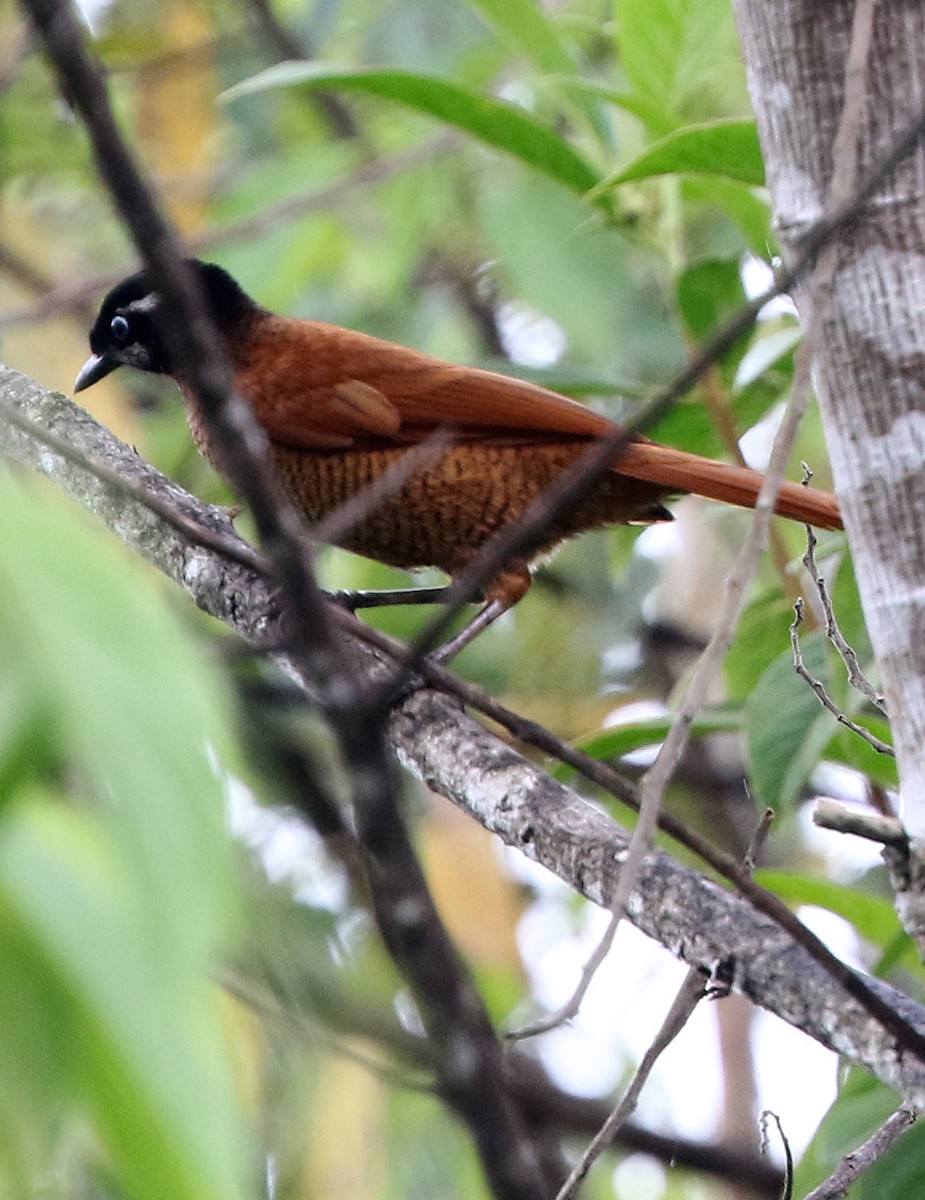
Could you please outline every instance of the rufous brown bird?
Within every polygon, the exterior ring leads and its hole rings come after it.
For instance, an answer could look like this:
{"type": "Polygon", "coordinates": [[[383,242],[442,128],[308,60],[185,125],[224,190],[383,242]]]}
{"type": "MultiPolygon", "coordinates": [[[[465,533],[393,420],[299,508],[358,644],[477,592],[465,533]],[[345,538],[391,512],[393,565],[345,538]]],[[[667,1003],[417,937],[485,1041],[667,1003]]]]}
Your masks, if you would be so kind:
{"type": "MultiPolygon", "coordinates": [[[[444,428],[452,441],[369,507],[337,541],[345,548],[398,568],[436,567],[452,577],[464,569],[487,539],[522,514],[530,502],[562,472],[571,468],[593,440],[616,432],[614,423],[584,405],[533,384],[484,370],[459,366],[365,334],[316,321],[280,317],[261,307],[221,267],[192,260],[234,370],[236,383],[268,435],[279,473],[307,524],[314,525],[381,478],[412,447],[444,428]]],[[[754,506],[763,478],[760,473],[668,448],[634,434],[611,469],[580,501],[551,521],[534,553],[540,555],[572,535],[609,524],[649,523],[671,519],[661,501],[687,492],[747,508],[754,506]]],[[[123,364],[174,377],[184,393],[193,439],[204,456],[218,466],[192,390],[172,368],[159,320],[161,300],[144,271],[125,280],[106,296],[89,337],[92,354],[75,381],[75,392],[90,386],[123,364]]],[[[835,497],[785,482],[776,505],[779,514],[830,530],[842,527],[835,497]]],[[[511,560],[486,587],[482,626],[519,600],[530,587],[530,560],[511,560]]]]}

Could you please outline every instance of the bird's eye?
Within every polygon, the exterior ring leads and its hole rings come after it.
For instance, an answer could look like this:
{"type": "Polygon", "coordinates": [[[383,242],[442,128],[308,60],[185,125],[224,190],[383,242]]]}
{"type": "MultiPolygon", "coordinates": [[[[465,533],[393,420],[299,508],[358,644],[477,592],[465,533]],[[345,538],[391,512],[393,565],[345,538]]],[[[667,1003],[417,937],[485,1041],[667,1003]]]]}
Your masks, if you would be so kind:
{"type": "Polygon", "coordinates": [[[128,321],[123,315],[117,315],[111,320],[110,331],[113,338],[117,343],[124,343],[128,338],[130,331],[130,326],[128,321]]]}

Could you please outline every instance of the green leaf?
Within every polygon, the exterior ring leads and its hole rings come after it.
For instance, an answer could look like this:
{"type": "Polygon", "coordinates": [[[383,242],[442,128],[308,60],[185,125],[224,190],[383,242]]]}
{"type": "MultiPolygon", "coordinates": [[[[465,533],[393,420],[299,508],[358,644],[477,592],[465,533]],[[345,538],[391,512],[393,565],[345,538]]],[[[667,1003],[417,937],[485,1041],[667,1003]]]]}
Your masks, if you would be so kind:
{"type": "Polygon", "coordinates": [[[149,573],[68,500],[35,481],[18,481],[0,471],[0,669],[42,714],[54,756],[41,783],[27,782],[9,797],[0,818],[0,991],[26,1019],[0,1042],[0,1118],[24,1075],[42,1075],[48,1088],[62,1091],[56,1102],[87,1109],[126,1194],[145,1200],[169,1194],[179,1200],[231,1200],[244,1194],[249,1168],[215,993],[208,976],[235,909],[221,773],[234,763],[221,687],[197,647],[188,639],[149,573]],[[49,1069],[49,1046],[56,1047],[57,1062],[49,1069]]]}
{"type": "MultiPolygon", "coordinates": [[[[884,1121],[899,1104],[898,1094],[859,1068],[852,1068],[840,1089],[838,1096],[825,1116],[796,1171],[793,1190],[794,1196],[804,1196],[830,1175],[845,1156],[859,1147],[884,1121]]],[[[922,1195],[925,1184],[925,1126],[920,1124],[907,1132],[892,1149],[851,1184],[850,1200],[905,1200],[922,1195]]]]}
{"type": "MultiPolygon", "coordinates": [[[[0,835],[0,911],[3,927],[0,939],[27,942],[30,956],[54,982],[58,1010],[48,1009],[54,1027],[72,1029],[75,1042],[63,1050],[63,1063],[88,1097],[127,1190],[141,1200],[155,1200],[167,1194],[181,1200],[224,1200],[244,1193],[239,1129],[235,1129],[230,1081],[214,1026],[217,1016],[203,976],[177,980],[175,957],[156,944],[146,895],[139,891],[116,847],[97,837],[82,815],[63,806],[21,805],[0,835]]],[[[19,1052],[40,1061],[48,1032],[45,1022],[16,1034],[39,1042],[19,1046],[19,1052]]],[[[4,995],[17,988],[15,957],[5,953],[0,969],[4,995]]],[[[159,927],[160,939],[167,941],[168,931],[159,927]]]]}
{"type": "MultiPolygon", "coordinates": [[[[469,0],[470,5],[480,13],[487,22],[515,53],[523,56],[540,71],[551,76],[562,76],[566,79],[580,77],[579,66],[558,33],[556,26],[536,0],[469,0]]],[[[598,104],[594,103],[588,94],[574,91],[575,103],[604,145],[612,144],[612,131],[598,104]]]]}
{"type": "Polygon", "coordinates": [[[750,120],[720,120],[676,130],[649,147],[623,168],[602,180],[595,189],[596,194],[615,188],[627,182],[669,174],[692,175],[715,175],[753,186],[762,186],[764,182],[764,164],[754,122],[750,120]]]}
{"type": "Polygon", "coordinates": [[[183,941],[194,955],[220,924],[227,899],[221,882],[229,860],[221,790],[212,755],[229,752],[218,688],[159,596],[126,553],[68,503],[15,485],[8,477],[0,476],[0,583],[4,597],[0,618],[0,636],[7,644],[5,659],[54,713],[63,747],[79,763],[116,817],[152,901],[183,929],[183,941]],[[190,880],[202,883],[198,905],[188,911],[190,880]]]}
{"type": "MultiPolygon", "coordinates": [[[[744,728],[746,761],[752,786],[759,802],[779,810],[789,808],[795,803],[806,780],[821,758],[835,728],[835,718],[825,710],[809,687],[795,672],[789,647],[764,673],[747,703],[744,728]]],[[[805,667],[815,677],[825,680],[827,669],[826,642],[822,634],[813,634],[801,639],[805,667]]]]}
{"type": "MultiPolygon", "coordinates": [[[[622,757],[642,748],[661,743],[670,731],[674,719],[671,713],[606,729],[576,743],[577,748],[595,759],[606,760],[622,757]]],[[[697,738],[719,733],[739,732],[741,725],[742,713],[735,709],[719,709],[702,713],[695,719],[691,727],[691,736],[697,738]]],[[[560,764],[551,771],[557,778],[566,779],[574,775],[574,770],[567,764],[560,764]]]]}
{"type": "Polygon", "coordinates": [[[515,157],[572,190],[584,194],[597,184],[598,174],[562,137],[523,109],[439,78],[400,70],[376,69],[335,69],[320,64],[288,62],[268,69],[236,85],[222,94],[225,103],[273,89],[293,87],[355,91],[394,101],[431,116],[515,157]]]}
{"type": "Polygon", "coordinates": [[[747,103],[742,67],[730,5],[724,0],[622,0],[618,7],[620,63],[633,92],[675,126],[691,119],[699,120],[743,110],[747,103]]]}
{"type": "MultiPolygon", "coordinates": [[[[851,923],[860,936],[883,952],[904,932],[892,903],[885,899],[859,890],[857,886],[840,884],[791,872],[763,869],[756,872],[756,881],[792,905],[813,905],[828,910],[851,923]]],[[[901,959],[903,965],[917,973],[921,972],[922,964],[909,937],[901,959]]]]}

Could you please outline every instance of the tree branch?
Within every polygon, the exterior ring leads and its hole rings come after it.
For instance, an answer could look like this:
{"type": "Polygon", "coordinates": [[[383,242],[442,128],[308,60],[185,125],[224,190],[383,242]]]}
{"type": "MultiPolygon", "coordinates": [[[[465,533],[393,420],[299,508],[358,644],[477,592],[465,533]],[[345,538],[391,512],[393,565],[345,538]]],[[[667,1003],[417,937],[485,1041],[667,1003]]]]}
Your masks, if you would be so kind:
{"type": "MultiPolygon", "coordinates": [[[[909,1097],[925,1098],[925,1065],[875,1019],[788,933],[744,901],[661,852],[649,852],[628,905],[628,920],[679,958],[707,973],[721,960],[734,963],[735,986],[755,1002],[858,1063],[909,1097]]],[[[456,701],[423,689],[402,704],[390,721],[389,737],[402,762],[435,791],[448,797],[503,840],[543,865],[596,904],[611,904],[630,837],[617,823],[549,777],[461,711],[456,701]]],[[[0,407],[14,404],[35,428],[31,435],[0,419],[0,451],[43,472],[98,515],[135,551],[175,580],[201,609],[219,618],[259,649],[278,646],[278,605],[271,584],[258,573],[193,540],[134,498],[118,494],[86,468],[47,450],[41,432],[47,426],[86,456],[130,477],[183,510],[190,519],[234,538],[225,513],[196,500],[147,464],[72,403],[8,369],[0,369],[0,407]]],[[[867,980],[881,1002],[920,1033],[925,1029],[925,1009],[881,981],[867,980]]],[[[348,649],[365,672],[384,674],[383,658],[363,644],[351,642],[348,649]]]]}
{"type": "Polygon", "coordinates": [[[539,1155],[508,1092],[503,1075],[500,1050],[484,1005],[442,924],[400,813],[397,783],[379,712],[363,700],[359,678],[334,637],[302,537],[303,525],[283,492],[272,464],[268,441],[247,403],[236,392],[230,368],[176,234],[165,221],[118,128],[100,70],[85,46],[83,27],[70,0],[27,0],[27,7],[57,71],[63,89],[86,124],[101,174],[163,297],[164,334],[171,357],[204,418],[223,471],[249,505],[282,594],[284,619],[279,628],[294,666],[318,688],[321,705],[340,744],[349,778],[358,839],[363,849],[375,915],[384,942],[415,995],[426,1030],[435,1043],[437,1068],[443,1093],[465,1121],[479,1151],[485,1173],[499,1200],[543,1200],[548,1191],[541,1173],[539,1155]]]}

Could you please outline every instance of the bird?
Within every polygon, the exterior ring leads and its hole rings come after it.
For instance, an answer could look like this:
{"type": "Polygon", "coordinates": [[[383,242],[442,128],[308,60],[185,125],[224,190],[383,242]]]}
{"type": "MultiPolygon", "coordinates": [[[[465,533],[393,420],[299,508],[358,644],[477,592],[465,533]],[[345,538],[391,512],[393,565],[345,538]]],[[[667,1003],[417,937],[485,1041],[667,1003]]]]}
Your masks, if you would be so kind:
{"type": "MultiPolygon", "coordinates": [[[[283,486],[310,529],[353,499],[356,519],[336,534],[337,545],[391,566],[406,569],[434,566],[453,579],[463,572],[486,542],[522,515],[530,503],[562,473],[572,470],[592,442],[618,433],[617,424],[586,405],[527,381],[484,369],[458,365],[361,332],[318,321],[279,316],[258,304],[220,265],[189,259],[231,364],[237,391],[248,400],[265,433],[283,486]],[[423,445],[442,430],[445,442],[404,473],[400,465],[410,449],[423,445]],[[374,503],[356,500],[379,481],[374,503]],[[380,486],[389,473],[396,477],[394,488],[380,486]]],[[[450,645],[447,657],[528,592],[534,564],[565,540],[587,530],[615,524],[650,524],[672,519],[664,501],[688,493],[752,509],[764,479],[761,473],[664,446],[633,432],[616,453],[613,467],[576,502],[549,522],[527,555],[511,557],[483,588],[484,609],[450,645]]],[[[122,365],[174,378],[183,394],[192,437],[201,454],[221,471],[221,464],[191,385],[173,367],[163,331],[162,300],[148,272],[139,271],[115,286],[103,301],[89,335],[91,354],[75,381],[75,393],[86,389],[122,365]]],[[[785,481],[777,501],[778,514],[825,529],[842,528],[836,499],[826,493],[785,481]]]]}

